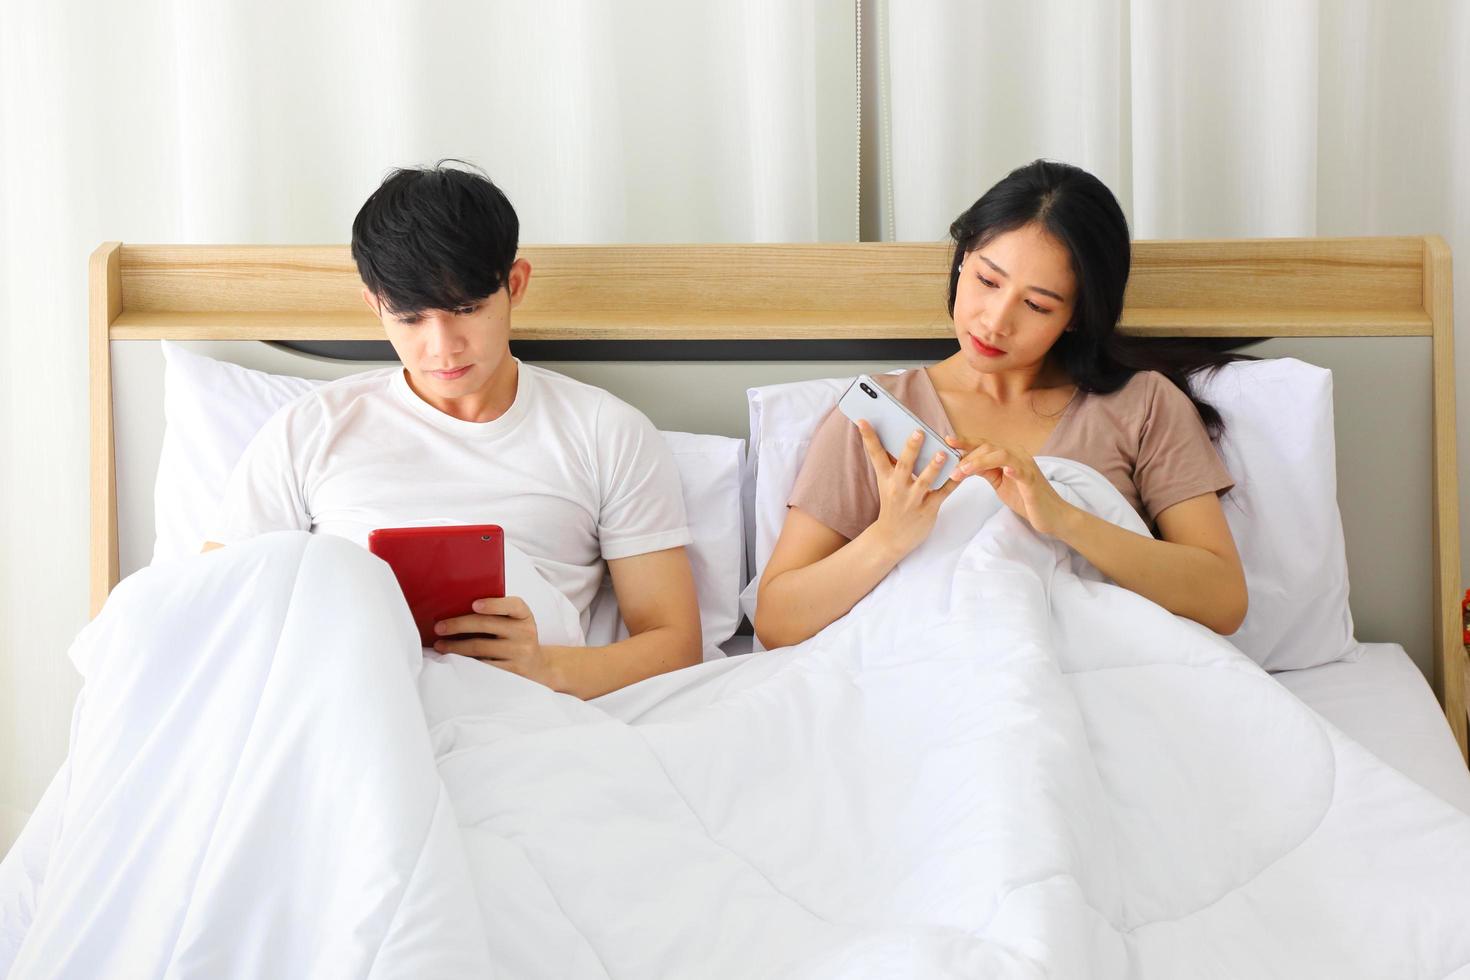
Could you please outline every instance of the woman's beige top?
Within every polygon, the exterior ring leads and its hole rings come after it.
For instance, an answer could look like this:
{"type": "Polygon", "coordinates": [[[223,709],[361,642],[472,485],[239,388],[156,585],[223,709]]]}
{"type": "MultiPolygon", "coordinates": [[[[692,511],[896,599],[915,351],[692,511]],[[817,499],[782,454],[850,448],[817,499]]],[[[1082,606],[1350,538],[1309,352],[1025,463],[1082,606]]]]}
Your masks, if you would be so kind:
{"type": "MultiPolygon", "coordinates": [[[[1178,502],[1207,493],[1222,494],[1234,486],[1191,400],[1161,373],[1138,372],[1124,387],[1110,394],[1078,393],[1065,410],[1038,455],[1067,458],[1090,466],[1110,481],[1153,529],[1158,514],[1178,502]]],[[[880,504],[876,479],[855,425],[835,408],[818,426],[788,502],[849,539],[854,538],[878,518],[880,504]]],[[[914,413],[942,436],[956,435],[928,373],[920,367],[895,375],[880,375],[876,379],[914,413]]]]}

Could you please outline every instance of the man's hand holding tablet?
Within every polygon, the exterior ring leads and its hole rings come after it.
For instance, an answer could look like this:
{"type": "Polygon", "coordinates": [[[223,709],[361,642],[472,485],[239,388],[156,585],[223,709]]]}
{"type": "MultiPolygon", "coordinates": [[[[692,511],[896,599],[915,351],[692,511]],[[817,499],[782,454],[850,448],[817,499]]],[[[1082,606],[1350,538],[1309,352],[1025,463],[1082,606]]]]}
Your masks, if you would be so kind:
{"type": "Polygon", "coordinates": [[[424,647],[432,647],[442,637],[435,629],[436,623],[473,613],[475,601],[505,597],[504,538],[502,528],[496,524],[382,528],[369,533],[368,549],[390,565],[405,596],[424,647]]]}
{"type": "Polygon", "coordinates": [[[519,597],[505,597],[504,540],[502,527],[494,525],[381,528],[369,534],[369,550],[388,562],[399,582],[418,628],[422,645],[441,653],[453,653],[486,661],[558,690],[561,679],[547,651],[541,647],[535,619],[527,603],[519,597]]]}
{"type": "Polygon", "coordinates": [[[472,613],[440,621],[435,627],[440,637],[432,646],[439,653],[452,653],[483,660],[557,690],[564,690],[564,684],[548,651],[540,645],[536,623],[528,604],[519,597],[490,597],[474,601],[472,613]]]}

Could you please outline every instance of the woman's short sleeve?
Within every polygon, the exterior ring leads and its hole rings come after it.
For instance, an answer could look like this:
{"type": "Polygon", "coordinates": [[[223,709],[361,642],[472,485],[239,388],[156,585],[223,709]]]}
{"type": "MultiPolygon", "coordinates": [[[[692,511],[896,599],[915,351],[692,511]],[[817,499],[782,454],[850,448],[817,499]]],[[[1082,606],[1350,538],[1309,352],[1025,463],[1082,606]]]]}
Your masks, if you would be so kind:
{"type": "Polygon", "coordinates": [[[1185,500],[1208,493],[1222,494],[1233,487],[1234,481],[1224,465],[1193,403],[1184,392],[1162,375],[1151,373],[1147,410],[1140,437],[1139,449],[1133,477],[1145,515],[1153,523],[1161,512],[1185,500]]]}
{"type": "Polygon", "coordinates": [[[858,429],[840,410],[833,408],[819,425],[813,437],[787,503],[789,507],[797,507],[826,526],[849,539],[853,539],[877,519],[880,507],[878,487],[858,429]]]}

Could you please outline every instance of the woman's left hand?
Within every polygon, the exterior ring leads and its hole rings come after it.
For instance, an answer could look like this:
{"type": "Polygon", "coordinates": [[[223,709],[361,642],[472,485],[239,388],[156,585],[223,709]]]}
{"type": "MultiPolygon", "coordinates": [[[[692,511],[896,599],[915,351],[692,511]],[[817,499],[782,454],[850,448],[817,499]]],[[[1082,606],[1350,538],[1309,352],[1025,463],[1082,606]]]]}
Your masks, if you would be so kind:
{"type": "Polygon", "coordinates": [[[971,475],[982,475],[992,486],[1003,503],[1040,534],[1057,535],[1074,507],[1061,497],[1042,473],[1031,455],[990,442],[969,446],[950,436],[947,443],[965,454],[951,478],[959,480],[971,475]]]}

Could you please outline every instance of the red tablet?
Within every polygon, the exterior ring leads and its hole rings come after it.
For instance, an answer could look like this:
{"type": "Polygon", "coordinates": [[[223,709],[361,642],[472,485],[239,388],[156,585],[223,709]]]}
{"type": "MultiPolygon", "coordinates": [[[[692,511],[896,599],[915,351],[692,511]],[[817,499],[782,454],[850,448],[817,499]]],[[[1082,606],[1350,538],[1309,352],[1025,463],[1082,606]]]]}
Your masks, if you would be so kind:
{"type": "Polygon", "coordinates": [[[433,630],[437,621],[472,613],[472,603],[481,598],[505,596],[503,528],[492,525],[385,528],[371,531],[368,540],[369,551],[386,561],[393,570],[409,606],[423,645],[430,648],[438,637],[433,630]]]}

